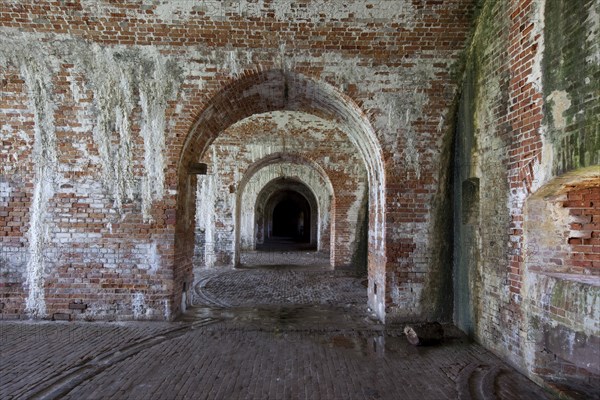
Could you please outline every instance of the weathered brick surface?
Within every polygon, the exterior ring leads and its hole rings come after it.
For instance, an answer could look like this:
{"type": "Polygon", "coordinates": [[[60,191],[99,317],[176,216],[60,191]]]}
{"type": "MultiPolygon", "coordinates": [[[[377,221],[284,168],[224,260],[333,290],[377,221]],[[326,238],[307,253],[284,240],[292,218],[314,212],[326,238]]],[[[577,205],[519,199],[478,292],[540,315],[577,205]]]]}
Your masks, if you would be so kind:
{"type": "Polygon", "coordinates": [[[596,275],[600,275],[600,187],[577,189],[572,190],[567,193],[567,200],[563,203],[563,207],[568,208],[569,219],[570,223],[567,232],[566,239],[569,245],[569,251],[567,256],[563,258],[564,263],[570,268],[571,272],[582,274],[591,273],[596,275]]]}
{"type": "MultiPolygon", "coordinates": [[[[2,109],[7,117],[2,126],[2,178],[18,196],[7,195],[2,202],[21,221],[3,219],[3,253],[9,236],[19,248],[26,267],[11,261],[6,281],[20,287],[5,292],[12,309],[42,316],[67,311],[69,302],[76,300],[90,305],[84,314],[91,318],[170,318],[179,308],[183,287],[190,287],[192,269],[195,178],[185,174],[189,162],[201,159],[210,143],[231,124],[255,114],[278,110],[303,111],[337,123],[356,147],[366,167],[369,187],[369,235],[370,303],[380,316],[427,315],[418,296],[429,272],[437,275],[439,248],[427,245],[427,232],[432,223],[432,200],[439,194],[440,150],[450,122],[449,110],[458,79],[452,75],[470,28],[472,5],[468,0],[407,2],[401,1],[341,2],[198,2],[92,2],[83,0],[69,3],[7,1],[0,11],[2,30],[2,109]]],[[[351,212],[352,195],[335,207],[336,223],[331,229],[340,233],[339,260],[348,260],[352,248],[344,250],[343,239],[354,227],[341,225],[351,212]]]]}
{"type": "Polygon", "coordinates": [[[598,274],[593,262],[596,257],[595,247],[583,245],[583,240],[594,240],[596,204],[592,201],[600,184],[597,106],[600,101],[597,82],[598,33],[595,23],[599,5],[597,1],[528,1],[498,2],[490,1],[483,4],[472,46],[469,50],[465,80],[457,120],[454,228],[455,321],[497,353],[503,355],[533,377],[575,386],[589,384],[598,374],[596,345],[600,331],[596,321],[600,316],[596,303],[600,297],[598,274]],[[567,337],[579,337],[577,346],[567,337]]]}
{"type": "Polygon", "coordinates": [[[442,346],[422,348],[411,346],[402,333],[402,326],[383,326],[366,316],[364,305],[366,294],[359,280],[339,271],[303,267],[280,271],[259,269],[233,270],[212,270],[208,290],[221,286],[214,294],[216,303],[231,302],[240,307],[200,307],[192,310],[178,323],[131,322],[127,324],[73,322],[69,323],[0,323],[0,342],[4,351],[0,363],[0,394],[3,398],[47,396],[80,399],[138,398],[151,399],[178,398],[233,399],[455,399],[460,397],[539,399],[551,398],[546,392],[477,344],[470,341],[452,325],[444,325],[446,341],[442,346]],[[324,285],[346,289],[333,291],[322,290],[324,285]],[[250,285],[266,289],[266,293],[248,289],[250,285]],[[308,289],[304,293],[292,285],[308,289]]]}
{"type": "Polygon", "coordinates": [[[305,198],[314,197],[316,204],[312,205],[314,242],[319,238],[318,249],[331,254],[331,264],[335,266],[350,265],[357,250],[358,232],[365,215],[365,201],[367,178],[363,162],[347,135],[334,124],[308,114],[284,112],[250,117],[230,127],[212,143],[202,160],[209,164],[208,175],[199,177],[199,191],[197,196],[196,229],[196,254],[201,253],[200,258],[211,265],[234,265],[236,250],[255,249],[255,244],[264,242],[268,214],[264,207],[270,196],[298,182],[308,185],[309,193],[303,194],[305,198]],[[199,241],[198,229],[204,232],[199,241]],[[260,234],[260,241],[255,237],[260,234]]]}
{"type": "MultiPolygon", "coordinates": [[[[169,319],[178,313],[193,282],[197,177],[188,174],[189,164],[210,156],[207,150],[230,128],[278,111],[306,113],[336,126],[345,136],[334,152],[330,136],[305,145],[303,156],[323,169],[334,187],[331,214],[332,259],[345,264],[352,254],[358,193],[352,182],[366,182],[368,203],[368,303],[381,320],[449,319],[452,307],[457,325],[529,373],[536,368],[535,354],[545,343],[529,335],[539,319],[543,326],[564,325],[556,335],[583,334],[593,343],[597,335],[597,300],[596,189],[600,178],[598,144],[598,1],[537,0],[473,2],[469,0],[280,2],[80,1],[4,1],[0,10],[0,166],[0,290],[3,317],[25,316],[48,317],[61,312],[82,319],[169,319]],[[545,254],[549,247],[535,247],[535,222],[552,210],[572,221],[551,226],[560,232],[559,253],[545,254]],[[364,172],[340,169],[346,162],[364,166],[364,172]],[[476,7],[479,11],[472,43],[468,40],[476,7]],[[554,304],[545,297],[543,287],[557,296],[554,304]],[[84,311],[68,308],[71,303],[86,304],[84,311]],[[579,207],[586,195],[595,206],[579,207]],[[537,255],[548,258],[544,265],[535,265],[537,255]],[[328,141],[320,155],[314,144],[328,141]],[[580,303],[568,300],[585,293],[580,303]]],[[[246,173],[256,159],[247,157],[228,173],[246,173]]],[[[237,236],[223,233],[229,247],[223,258],[236,253],[237,236]]],[[[224,220],[215,222],[214,227],[228,233],[224,220]]],[[[569,359],[585,370],[586,360],[569,359]]],[[[298,130],[296,139],[309,137],[298,130]]]]}

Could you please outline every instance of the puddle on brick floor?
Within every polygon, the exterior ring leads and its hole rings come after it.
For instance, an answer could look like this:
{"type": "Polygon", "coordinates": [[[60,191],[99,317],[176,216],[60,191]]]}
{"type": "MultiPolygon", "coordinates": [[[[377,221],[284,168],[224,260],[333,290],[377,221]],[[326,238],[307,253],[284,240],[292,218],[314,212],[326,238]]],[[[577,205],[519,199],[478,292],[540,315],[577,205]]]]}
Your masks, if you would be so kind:
{"type": "MultiPolygon", "coordinates": [[[[326,347],[370,357],[381,357],[392,354],[396,357],[408,357],[429,352],[431,348],[411,346],[407,341],[400,325],[386,326],[370,318],[366,312],[362,312],[355,307],[337,307],[321,305],[299,305],[293,306],[237,307],[226,308],[206,307],[193,307],[178,320],[185,322],[192,322],[206,318],[211,318],[224,322],[229,329],[269,331],[276,337],[292,342],[309,340],[326,347]]],[[[449,326],[446,342],[462,341],[466,339],[456,328],[449,326]]]]}
{"type": "Polygon", "coordinates": [[[382,325],[369,318],[367,314],[352,306],[344,307],[337,307],[322,305],[307,305],[273,306],[268,305],[253,307],[232,307],[224,308],[199,306],[190,308],[179,320],[185,322],[191,322],[205,318],[211,318],[254,327],[273,328],[277,327],[290,330],[298,329],[307,330],[314,330],[336,328],[349,328],[376,329],[382,325]]]}

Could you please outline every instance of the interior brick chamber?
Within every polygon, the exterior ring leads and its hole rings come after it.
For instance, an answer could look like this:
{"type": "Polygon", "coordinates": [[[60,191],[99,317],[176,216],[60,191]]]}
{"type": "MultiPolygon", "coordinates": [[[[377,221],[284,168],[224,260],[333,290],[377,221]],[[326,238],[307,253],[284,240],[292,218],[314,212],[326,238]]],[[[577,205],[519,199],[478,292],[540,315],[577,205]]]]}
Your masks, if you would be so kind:
{"type": "Polygon", "coordinates": [[[303,8],[292,2],[235,2],[217,11],[206,5],[86,2],[4,2],[2,9],[2,107],[7,118],[1,129],[7,151],[2,153],[3,182],[10,186],[2,203],[9,214],[4,220],[3,244],[11,241],[24,262],[5,261],[4,288],[6,309],[17,315],[51,316],[58,313],[89,319],[171,318],[178,313],[184,289],[191,288],[194,240],[194,189],[197,177],[187,174],[188,163],[200,161],[210,143],[231,125],[252,115],[281,110],[305,112],[340,124],[356,146],[368,175],[370,305],[382,319],[389,315],[429,315],[419,298],[420,288],[440,270],[437,246],[429,246],[425,235],[437,209],[433,199],[442,196],[438,182],[444,168],[439,155],[450,134],[451,104],[459,82],[455,73],[470,28],[473,5],[467,0],[444,2],[407,2],[400,7],[394,2],[307,3],[303,8]],[[392,273],[398,272],[411,279],[391,283],[392,273]],[[88,305],[85,311],[68,309],[75,302],[88,305]],[[415,268],[412,258],[419,257],[420,265],[415,268]]]}
{"type": "MultiPolygon", "coordinates": [[[[596,198],[600,180],[598,136],[599,94],[598,1],[536,0],[503,1],[435,0],[318,2],[268,1],[206,2],[6,1],[0,6],[0,166],[0,289],[2,318],[143,319],[173,319],[185,305],[193,280],[196,216],[197,176],[188,173],[190,164],[199,162],[230,127],[265,113],[298,112],[335,124],[355,149],[366,173],[368,273],[368,305],[382,321],[449,320],[532,378],[558,387],[574,380],[588,386],[599,373],[589,361],[599,337],[596,198]],[[533,246],[535,214],[545,222],[548,209],[563,216],[569,225],[559,225],[562,253],[540,266],[537,260],[549,248],[533,246]],[[544,347],[565,362],[556,366],[539,355],[544,347]],[[593,207],[575,207],[588,197],[593,207]]],[[[332,204],[334,237],[348,213],[332,204]]],[[[323,155],[306,156],[327,171],[323,155]]],[[[339,163],[330,168],[332,186],[339,163]]]]}
{"type": "Polygon", "coordinates": [[[284,181],[296,179],[309,186],[313,196],[317,197],[323,212],[319,212],[319,207],[314,208],[313,232],[319,234],[319,247],[321,251],[331,254],[331,266],[350,266],[356,259],[360,238],[360,229],[366,217],[366,198],[367,178],[362,159],[347,135],[332,123],[312,115],[294,112],[276,112],[250,117],[230,127],[213,142],[202,159],[208,166],[208,176],[199,178],[199,189],[197,201],[196,248],[196,253],[202,259],[207,259],[201,254],[208,252],[211,265],[236,265],[236,251],[256,249],[255,231],[261,234],[261,244],[264,239],[265,226],[262,222],[258,232],[255,219],[259,194],[271,181],[282,178],[279,183],[280,191],[285,189],[284,181]],[[218,221],[218,227],[211,229],[211,221],[218,221]],[[203,230],[199,236],[198,229],[203,230]]]}

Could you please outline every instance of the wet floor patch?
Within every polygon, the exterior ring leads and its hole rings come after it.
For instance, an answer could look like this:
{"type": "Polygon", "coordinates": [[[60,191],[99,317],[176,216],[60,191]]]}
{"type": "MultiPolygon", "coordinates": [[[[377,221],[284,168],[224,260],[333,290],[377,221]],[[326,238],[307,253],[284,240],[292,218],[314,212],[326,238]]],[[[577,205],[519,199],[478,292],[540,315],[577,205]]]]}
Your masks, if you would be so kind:
{"type": "MultiPolygon", "coordinates": [[[[381,356],[392,354],[402,357],[426,354],[432,348],[424,347],[415,347],[408,342],[403,332],[403,324],[383,325],[368,313],[367,308],[353,307],[337,307],[322,305],[297,305],[291,306],[233,307],[226,308],[210,307],[193,307],[184,315],[178,321],[191,323],[195,321],[208,319],[220,321],[224,324],[217,327],[226,326],[231,330],[272,332],[276,337],[284,337],[289,341],[309,340],[321,346],[350,351],[365,356],[381,356]]],[[[444,325],[445,336],[440,346],[469,344],[470,340],[451,324],[444,325]]]]}
{"type": "Polygon", "coordinates": [[[322,329],[346,327],[376,327],[381,325],[369,318],[365,310],[350,306],[344,307],[338,307],[322,305],[273,305],[269,306],[237,307],[222,308],[197,306],[192,308],[178,319],[182,321],[189,322],[205,318],[213,318],[250,327],[256,326],[285,328],[290,329],[322,329]]]}

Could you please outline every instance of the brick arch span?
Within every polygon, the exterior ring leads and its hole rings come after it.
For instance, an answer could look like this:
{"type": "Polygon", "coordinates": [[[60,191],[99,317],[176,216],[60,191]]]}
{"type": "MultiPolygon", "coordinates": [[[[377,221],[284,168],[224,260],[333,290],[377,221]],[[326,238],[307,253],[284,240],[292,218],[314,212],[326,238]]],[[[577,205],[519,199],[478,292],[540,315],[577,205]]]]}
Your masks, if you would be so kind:
{"type": "Polygon", "coordinates": [[[329,84],[292,71],[276,69],[245,73],[225,86],[208,101],[197,117],[184,142],[178,165],[178,189],[174,240],[173,277],[174,283],[173,304],[177,307],[181,300],[184,288],[189,288],[192,277],[192,262],[194,243],[195,176],[188,173],[190,164],[198,160],[217,136],[231,125],[252,115],[276,111],[302,111],[336,122],[356,147],[363,159],[367,172],[369,191],[369,277],[385,273],[385,220],[384,216],[385,180],[383,154],[373,128],[366,115],[353,100],[329,84]]]}
{"type": "Polygon", "coordinates": [[[330,243],[334,243],[330,238],[331,233],[330,225],[334,215],[332,208],[335,201],[335,191],[330,179],[324,169],[317,163],[299,154],[293,153],[274,153],[253,163],[247,170],[240,182],[237,189],[236,210],[236,263],[239,262],[239,251],[243,249],[254,248],[255,244],[254,227],[255,204],[260,195],[270,182],[282,177],[298,180],[307,186],[312,192],[316,199],[318,212],[318,232],[315,239],[320,250],[329,250],[330,243]]]}

